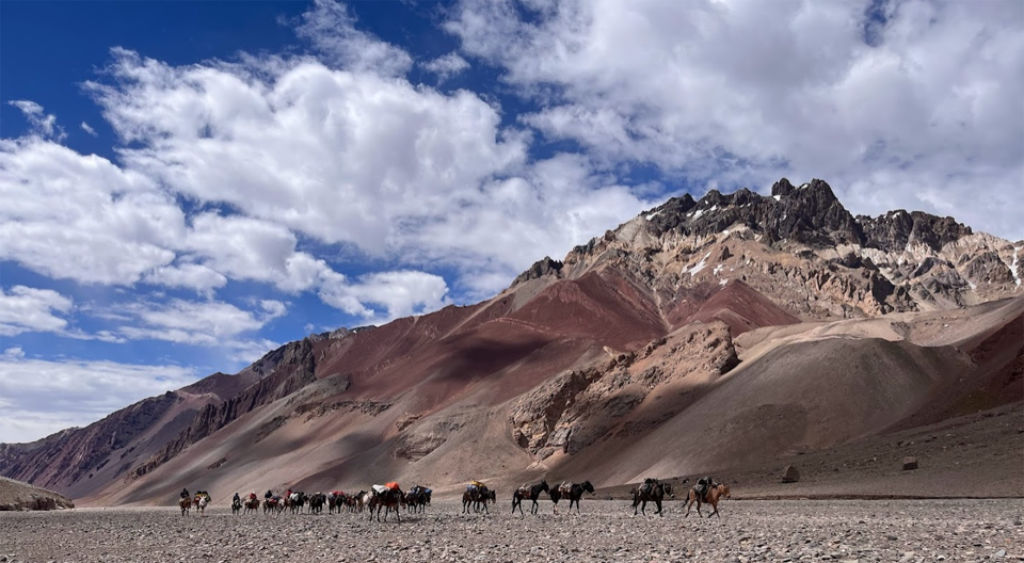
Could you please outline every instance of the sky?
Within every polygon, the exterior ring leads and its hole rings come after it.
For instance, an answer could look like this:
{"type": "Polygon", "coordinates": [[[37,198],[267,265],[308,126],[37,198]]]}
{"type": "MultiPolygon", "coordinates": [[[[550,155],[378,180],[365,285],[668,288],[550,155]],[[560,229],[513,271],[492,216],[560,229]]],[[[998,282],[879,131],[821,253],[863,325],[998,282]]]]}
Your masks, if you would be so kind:
{"type": "Polygon", "coordinates": [[[797,183],[824,178],[852,213],[874,215],[900,208],[953,216],[977,230],[1018,241],[1024,234],[1024,1],[591,0],[558,2],[541,0],[371,1],[66,2],[0,0],[0,442],[31,441],[71,426],[83,426],[135,401],[183,386],[216,371],[235,372],[281,344],[335,328],[365,326],[485,299],[506,288],[517,274],[545,255],[560,259],[571,249],[673,196],[748,188],[765,194],[784,175],[797,183]]]}

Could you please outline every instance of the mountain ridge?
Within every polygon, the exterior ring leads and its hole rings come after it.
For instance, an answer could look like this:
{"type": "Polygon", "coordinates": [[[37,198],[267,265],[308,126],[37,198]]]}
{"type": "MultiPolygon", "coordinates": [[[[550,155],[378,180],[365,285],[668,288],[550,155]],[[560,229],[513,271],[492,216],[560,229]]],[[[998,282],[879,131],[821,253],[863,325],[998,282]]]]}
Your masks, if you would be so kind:
{"type": "MultiPolygon", "coordinates": [[[[735,351],[734,339],[753,331],[810,322],[831,322],[962,309],[1000,297],[1021,296],[1022,262],[1014,260],[1021,245],[978,233],[950,218],[896,211],[873,218],[851,215],[821,179],[797,187],[782,178],[767,197],[745,190],[675,198],[570,251],[561,262],[547,257],[533,264],[493,299],[370,328],[316,335],[279,347],[236,375],[214,374],[184,389],[139,402],[83,429],[66,431],[30,444],[0,445],[0,471],[98,502],[149,502],[163,494],[157,481],[223,478],[227,484],[256,477],[242,466],[287,459],[290,451],[309,452],[316,468],[281,472],[276,483],[317,484],[360,467],[390,474],[417,474],[441,482],[456,482],[477,474],[508,481],[563,467],[566,471],[631,437],[652,435],[682,416],[702,400],[718,397],[714,382],[736,371],[755,373],[735,351]],[[489,461],[465,463],[467,473],[455,477],[443,457],[468,454],[484,436],[493,443],[489,461]],[[143,439],[113,440],[141,411],[149,417],[133,424],[143,439]],[[259,452],[234,453],[232,444],[257,444],[259,452]],[[195,447],[212,453],[189,460],[180,454],[195,447]],[[92,452],[75,465],[70,458],[92,452]]],[[[990,407],[1021,399],[1013,369],[1023,353],[1011,346],[1016,324],[1012,314],[992,331],[1003,336],[985,372],[1009,382],[982,403],[990,407]]],[[[850,354],[911,354],[860,337],[850,354]]],[[[604,471],[604,479],[631,479],[642,471],[604,471]]],[[[964,352],[947,351],[958,364],[981,344],[964,352]]],[[[928,396],[942,392],[925,385],[918,393],[928,396]]],[[[664,466],[651,460],[646,471],[664,466]]],[[[961,366],[963,373],[984,371],[961,366]]]]}

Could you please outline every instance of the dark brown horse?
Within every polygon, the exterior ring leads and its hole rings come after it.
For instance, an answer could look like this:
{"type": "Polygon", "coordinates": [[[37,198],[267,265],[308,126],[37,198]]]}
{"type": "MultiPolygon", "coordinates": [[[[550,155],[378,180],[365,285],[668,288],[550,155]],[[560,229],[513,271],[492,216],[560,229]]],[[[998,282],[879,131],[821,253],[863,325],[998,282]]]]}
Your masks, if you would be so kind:
{"type": "Polygon", "coordinates": [[[577,512],[579,515],[579,502],[584,492],[588,492],[593,493],[595,489],[589,481],[585,481],[581,483],[564,483],[557,488],[552,490],[552,497],[555,501],[555,490],[560,498],[568,498],[570,503],[569,508],[570,513],[574,502],[577,508],[577,512]]]}
{"type": "Polygon", "coordinates": [[[636,515],[638,504],[641,513],[645,514],[645,507],[647,502],[654,502],[657,507],[656,514],[663,516],[662,503],[663,499],[667,496],[674,497],[670,484],[662,483],[655,479],[645,479],[645,482],[639,485],[633,492],[633,499],[634,515],[636,515]]]}
{"type": "Polygon", "coordinates": [[[425,512],[425,508],[430,502],[431,495],[432,491],[428,488],[416,484],[405,496],[405,503],[408,509],[413,512],[425,512]]]}
{"type": "Polygon", "coordinates": [[[709,518],[717,514],[720,517],[717,506],[720,498],[730,498],[730,491],[727,485],[720,483],[713,483],[703,495],[698,494],[696,487],[692,487],[688,492],[687,507],[685,517],[689,515],[691,506],[696,502],[698,515],[702,517],[700,507],[702,503],[706,503],[711,504],[714,510],[708,516],[709,518]]]}
{"type": "Polygon", "coordinates": [[[253,512],[258,512],[260,504],[259,498],[251,497],[244,502],[244,513],[247,514],[252,511],[253,512]]]}
{"type": "Polygon", "coordinates": [[[489,513],[487,505],[488,502],[496,503],[496,495],[495,491],[485,486],[467,488],[462,497],[463,503],[463,514],[468,513],[471,506],[474,512],[482,512],[489,513]]]}
{"type": "Polygon", "coordinates": [[[320,492],[318,492],[308,497],[309,509],[309,514],[320,514],[324,505],[327,501],[327,496],[320,492]]]}
{"type": "Polygon", "coordinates": [[[532,486],[524,484],[513,492],[512,511],[513,514],[518,506],[521,514],[523,514],[521,504],[523,499],[528,499],[532,501],[531,514],[537,514],[539,507],[537,500],[541,492],[550,491],[549,487],[545,479],[540,483],[532,486]]]}
{"type": "Polygon", "coordinates": [[[186,516],[191,508],[192,504],[192,499],[189,497],[184,497],[179,500],[179,506],[181,510],[182,516],[186,516]]]}
{"type": "Polygon", "coordinates": [[[372,520],[376,511],[377,520],[381,521],[380,514],[383,509],[384,513],[384,521],[385,523],[389,512],[394,511],[399,523],[400,521],[400,507],[404,494],[400,488],[386,488],[379,493],[375,488],[367,505],[370,511],[370,519],[372,520]]]}
{"type": "Polygon", "coordinates": [[[276,497],[266,498],[263,503],[263,513],[271,513],[271,512],[276,514],[282,511],[283,505],[282,500],[278,497],[274,496],[276,497]]]}

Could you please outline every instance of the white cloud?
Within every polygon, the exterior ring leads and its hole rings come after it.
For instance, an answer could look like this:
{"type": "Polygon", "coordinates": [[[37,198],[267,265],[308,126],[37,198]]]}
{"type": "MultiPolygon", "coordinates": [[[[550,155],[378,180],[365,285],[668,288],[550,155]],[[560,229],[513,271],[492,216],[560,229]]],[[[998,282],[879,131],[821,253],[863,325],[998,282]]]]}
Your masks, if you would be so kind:
{"type": "Polygon", "coordinates": [[[448,287],[444,279],[439,276],[422,272],[406,271],[379,272],[362,276],[357,283],[349,283],[339,278],[332,283],[326,283],[321,290],[320,296],[325,302],[350,314],[362,317],[369,323],[378,324],[401,317],[433,311],[447,304],[448,287]],[[373,309],[371,305],[378,305],[384,309],[384,313],[379,313],[373,309]]]}
{"type": "Polygon", "coordinates": [[[88,283],[129,285],[140,279],[144,272],[170,264],[175,256],[172,246],[184,235],[184,215],[173,199],[157,190],[152,180],[138,173],[124,169],[97,155],[85,156],[58,144],[36,138],[24,138],[15,140],[0,140],[0,215],[0,259],[14,260],[33,270],[53,278],[69,278],[88,283]]]}
{"type": "Polygon", "coordinates": [[[461,38],[463,51],[503,67],[507,81],[545,104],[523,120],[551,138],[577,140],[602,162],[644,161],[698,185],[716,180],[720,185],[765,187],[780,176],[829,179],[856,212],[882,213],[888,205],[945,213],[939,204],[948,201],[960,220],[1016,239],[1023,236],[1018,207],[1004,205],[1024,176],[1024,112],[1019,101],[1024,98],[1024,13],[1017,2],[943,3],[912,1],[888,4],[886,22],[867,21],[868,2],[828,3],[803,1],[753,2],[694,1],[684,7],[673,1],[618,2],[609,0],[544,4],[464,0],[445,27],[461,38]]]}
{"type": "MultiPolygon", "coordinates": [[[[316,280],[302,273],[289,270],[289,260],[312,260],[309,256],[296,257],[296,237],[287,227],[268,221],[239,216],[225,216],[215,213],[204,213],[194,217],[183,246],[198,259],[211,269],[233,279],[275,282],[280,286],[294,290],[305,290],[316,280]]],[[[318,269],[326,269],[327,265],[320,263],[318,269]]]]}
{"type": "Polygon", "coordinates": [[[162,304],[146,303],[124,305],[112,308],[113,314],[126,316],[131,321],[117,328],[118,333],[133,340],[150,339],[205,346],[222,346],[228,348],[243,348],[247,346],[244,335],[258,331],[270,321],[286,312],[284,305],[276,301],[266,300],[259,306],[263,314],[241,309],[229,303],[210,301],[189,301],[177,299],[162,304]]]}
{"type": "Polygon", "coordinates": [[[189,288],[209,295],[212,290],[224,286],[227,282],[227,277],[221,273],[202,264],[184,262],[174,265],[160,266],[149,271],[144,275],[143,280],[148,283],[161,286],[189,288]]]}
{"type": "Polygon", "coordinates": [[[339,68],[357,71],[370,71],[376,74],[387,76],[397,76],[404,75],[412,65],[412,59],[408,53],[369,34],[355,29],[356,20],[348,11],[344,4],[331,0],[315,0],[314,7],[301,16],[302,23],[297,27],[297,34],[310,41],[318,51],[322,59],[331,62],[339,68]]]}
{"type": "Polygon", "coordinates": [[[44,109],[41,105],[33,101],[27,100],[15,100],[8,103],[20,110],[28,121],[33,133],[44,138],[50,138],[58,140],[63,140],[67,135],[63,128],[56,124],[56,116],[52,114],[45,114],[44,109]]]}
{"type": "Polygon", "coordinates": [[[26,441],[37,439],[67,427],[86,425],[116,410],[141,399],[185,386],[195,381],[196,375],[191,369],[170,365],[140,365],[90,361],[49,361],[25,358],[21,355],[5,353],[0,359],[0,408],[3,412],[0,422],[0,443],[26,441]]]}
{"type": "Polygon", "coordinates": [[[68,320],[54,313],[68,314],[72,308],[72,300],[52,290],[31,288],[19,285],[12,287],[9,294],[0,286],[0,336],[12,336],[26,332],[61,332],[68,326],[68,320]]]}
{"type": "Polygon", "coordinates": [[[120,151],[129,166],[194,199],[232,205],[248,217],[232,218],[209,214],[194,218],[190,242],[196,248],[191,259],[233,278],[265,280],[294,292],[317,287],[330,305],[360,316],[376,315],[368,302],[359,301],[360,292],[336,289],[345,279],[315,257],[295,251],[295,232],[327,244],[350,245],[374,257],[398,258],[405,265],[419,267],[441,263],[455,267],[461,277],[456,286],[478,292],[498,289],[544,253],[558,256],[650,204],[633,195],[630,188],[592,176],[590,159],[562,156],[536,166],[525,164],[529,137],[518,130],[501,129],[499,111],[471,92],[460,91],[450,95],[370,73],[333,70],[307,59],[273,65],[274,76],[221,65],[174,67],[119,50],[112,71],[116,84],[90,86],[120,136],[143,146],[120,151]],[[617,206],[599,211],[599,204],[613,200],[617,206]]]}
{"type": "Polygon", "coordinates": [[[24,357],[24,350],[20,347],[11,347],[4,350],[0,356],[7,358],[15,358],[15,359],[24,357]]]}
{"type": "Polygon", "coordinates": [[[456,52],[452,52],[422,64],[425,69],[437,75],[440,80],[445,80],[450,77],[460,73],[470,67],[469,63],[456,52]]]}
{"type": "Polygon", "coordinates": [[[81,130],[82,129],[88,134],[94,137],[98,135],[94,128],[84,121],[80,123],[81,130]]]}
{"type": "Polygon", "coordinates": [[[141,148],[120,151],[129,166],[192,198],[233,204],[248,216],[281,224],[327,243],[348,242],[379,256],[397,242],[394,228],[401,221],[443,216],[462,193],[471,192],[482,180],[522,162],[526,151],[521,138],[502,136],[498,112],[474,94],[461,91],[450,96],[372,74],[332,70],[318,63],[297,61],[269,83],[232,70],[204,66],[172,67],[120,51],[112,72],[120,82],[115,86],[92,86],[115,129],[124,139],[142,144],[141,148]]]}

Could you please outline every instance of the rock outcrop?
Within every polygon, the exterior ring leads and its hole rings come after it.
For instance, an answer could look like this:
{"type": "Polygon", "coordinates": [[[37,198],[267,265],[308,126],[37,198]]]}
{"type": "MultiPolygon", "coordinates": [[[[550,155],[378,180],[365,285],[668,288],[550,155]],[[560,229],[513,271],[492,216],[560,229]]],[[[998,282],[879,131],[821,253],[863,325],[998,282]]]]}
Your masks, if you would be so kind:
{"type": "Polygon", "coordinates": [[[69,499],[57,493],[36,487],[29,484],[2,477],[0,477],[0,511],[47,510],[67,509],[74,508],[74,503],[69,499]]]}

